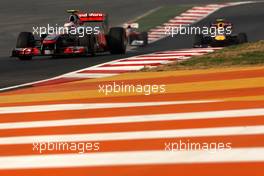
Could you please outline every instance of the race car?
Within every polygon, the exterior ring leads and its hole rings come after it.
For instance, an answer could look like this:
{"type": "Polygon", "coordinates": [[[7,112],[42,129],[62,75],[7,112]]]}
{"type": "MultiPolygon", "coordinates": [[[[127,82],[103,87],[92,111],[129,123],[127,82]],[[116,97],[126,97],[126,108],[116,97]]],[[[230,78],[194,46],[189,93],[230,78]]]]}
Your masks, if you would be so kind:
{"type": "Polygon", "coordinates": [[[66,12],[70,13],[69,19],[64,25],[63,32],[55,33],[49,33],[36,36],[31,32],[22,32],[18,35],[16,47],[12,51],[12,56],[17,57],[22,60],[31,60],[35,56],[50,56],[54,57],[69,56],[79,56],[94,55],[100,52],[109,52],[112,54],[124,54],[126,51],[127,41],[126,30],[122,27],[113,27],[109,29],[108,22],[108,15],[100,12],[83,13],[78,10],[69,10],[66,12]]]}
{"type": "Polygon", "coordinates": [[[242,33],[234,34],[232,32],[233,28],[233,24],[229,22],[224,19],[216,19],[216,21],[210,24],[210,28],[208,29],[213,29],[214,32],[207,35],[200,34],[196,34],[194,40],[194,47],[200,47],[198,48],[205,47],[222,47],[232,45],[240,44],[248,42],[247,35],[246,33],[242,33]]]}
{"type": "Polygon", "coordinates": [[[124,28],[126,29],[128,41],[128,44],[132,46],[146,46],[148,43],[148,33],[146,32],[140,32],[138,31],[139,25],[138,23],[126,23],[125,25],[124,23],[124,28]]]}

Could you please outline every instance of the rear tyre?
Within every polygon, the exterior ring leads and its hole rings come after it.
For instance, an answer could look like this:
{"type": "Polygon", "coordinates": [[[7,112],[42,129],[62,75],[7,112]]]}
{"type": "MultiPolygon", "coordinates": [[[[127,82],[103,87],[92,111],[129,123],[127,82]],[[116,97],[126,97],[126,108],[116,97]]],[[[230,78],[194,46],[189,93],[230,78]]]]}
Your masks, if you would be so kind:
{"type": "Polygon", "coordinates": [[[203,35],[201,34],[196,34],[194,38],[194,43],[193,47],[202,47],[204,44],[203,39],[203,35]]]}
{"type": "Polygon", "coordinates": [[[148,44],[148,33],[146,32],[142,32],[143,42],[143,46],[149,45],[148,44]]]}
{"type": "Polygon", "coordinates": [[[238,43],[240,44],[248,42],[247,34],[245,33],[239,33],[238,36],[238,43]]]}
{"type": "MultiPolygon", "coordinates": [[[[34,47],[35,43],[34,35],[30,32],[21,32],[18,37],[17,39],[16,48],[27,48],[34,47]]],[[[21,57],[17,57],[21,60],[31,60],[32,58],[32,56],[19,56],[21,57]]]]}
{"type": "Polygon", "coordinates": [[[120,27],[115,27],[110,29],[108,37],[108,43],[109,49],[111,54],[125,54],[126,52],[127,40],[126,36],[126,32],[124,28],[120,27]]]}

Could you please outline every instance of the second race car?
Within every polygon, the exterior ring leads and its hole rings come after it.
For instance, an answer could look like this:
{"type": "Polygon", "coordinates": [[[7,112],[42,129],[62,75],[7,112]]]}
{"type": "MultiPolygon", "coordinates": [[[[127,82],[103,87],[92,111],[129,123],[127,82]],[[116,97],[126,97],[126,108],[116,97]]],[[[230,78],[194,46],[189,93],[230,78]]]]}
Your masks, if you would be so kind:
{"type": "Polygon", "coordinates": [[[247,35],[248,34],[244,33],[233,34],[233,24],[229,22],[224,19],[216,19],[216,21],[210,24],[210,28],[208,29],[214,29],[214,34],[205,34],[207,35],[201,34],[196,34],[194,40],[194,47],[220,47],[232,45],[240,44],[248,42],[247,35]]]}
{"type": "Polygon", "coordinates": [[[125,28],[127,32],[128,44],[132,46],[146,46],[148,43],[148,33],[146,32],[140,32],[138,31],[139,25],[138,23],[126,23],[125,25],[124,23],[124,28],[125,28]]]}

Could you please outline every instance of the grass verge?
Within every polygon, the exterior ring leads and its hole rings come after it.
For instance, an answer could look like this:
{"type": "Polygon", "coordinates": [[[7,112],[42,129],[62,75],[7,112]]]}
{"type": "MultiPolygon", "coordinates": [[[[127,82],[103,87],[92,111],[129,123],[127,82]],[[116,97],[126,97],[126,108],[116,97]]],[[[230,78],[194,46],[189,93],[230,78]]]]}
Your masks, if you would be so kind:
{"type": "Polygon", "coordinates": [[[166,22],[178,15],[179,15],[185,11],[193,7],[193,5],[180,5],[178,6],[164,6],[153,12],[135,21],[137,23],[139,23],[139,30],[142,31],[148,31],[148,30],[153,28],[166,22]]]}
{"type": "Polygon", "coordinates": [[[202,69],[216,68],[227,67],[246,66],[257,65],[264,65],[264,40],[256,42],[252,43],[249,43],[227,47],[218,51],[201,56],[196,56],[182,62],[175,62],[170,64],[164,65],[154,68],[145,68],[141,71],[160,71],[179,70],[202,69]]]}

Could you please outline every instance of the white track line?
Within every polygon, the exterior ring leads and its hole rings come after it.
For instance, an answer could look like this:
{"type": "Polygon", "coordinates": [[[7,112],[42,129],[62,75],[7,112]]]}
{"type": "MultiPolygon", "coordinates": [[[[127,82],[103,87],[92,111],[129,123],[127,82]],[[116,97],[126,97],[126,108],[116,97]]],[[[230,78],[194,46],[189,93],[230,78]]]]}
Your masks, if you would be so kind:
{"type": "MultiPolygon", "coordinates": [[[[156,59],[153,58],[151,59],[147,58],[147,59],[142,58],[144,59],[140,59],[136,58],[138,59],[131,59],[127,60],[125,59],[117,63],[130,63],[128,64],[137,63],[139,59],[140,61],[140,62],[144,62],[146,64],[158,63],[162,63],[171,62],[168,58],[164,59],[156,58],[158,59],[154,58],[156,59]],[[145,60],[143,61],[140,60],[145,60]]],[[[178,60],[175,58],[173,58],[173,60],[178,60]]]]}
{"type": "Polygon", "coordinates": [[[207,6],[203,7],[202,6],[200,7],[194,7],[191,9],[196,10],[210,11],[210,12],[218,9],[219,8],[206,7],[207,6]]]}
{"type": "Polygon", "coordinates": [[[184,17],[187,16],[192,16],[198,17],[202,17],[206,16],[203,14],[189,13],[185,12],[187,13],[183,13],[180,15],[184,17]]]}
{"type": "Polygon", "coordinates": [[[163,57],[170,56],[197,56],[204,55],[204,53],[200,53],[198,52],[196,53],[192,52],[188,53],[186,52],[184,53],[173,53],[169,54],[171,53],[158,54],[154,53],[155,54],[148,54],[141,57],[139,58],[147,58],[149,55],[149,57],[153,57],[153,56],[158,58],[159,56],[163,57]]]}
{"type": "Polygon", "coordinates": [[[114,76],[119,74],[100,73],[89,73],[91,74],[87,73],[74,73],[67,75],[67,74],[63,77],[68,78],[101,78],[114,76]]]}
{"type": "Polygon", "coordinates": [[[158,52],[159,53],[163,53],[161,52],[166,53],[189,53],[194,52],[192,53],[206,52],[204,53],[210,52],[214,52],[216,50],[223,49],[221,48],[190,48],[192,49],[179,50],[175,50],[177,51],[170,50],[158,52]]]}
{"type": "MultiPolygon", "coordinates": [[[[163,7],[158,7],[153,9],[152,9],[141,15],[135,18],[134,19],[129,21],[128,23],[134,23],[132,22],[137,21],[142,18],[143,18],[148,15],[152,13],[157,11],[163,7]]],[[[119,25],[122,26],[122,25],[123,24],[119,25]]]]}
{"type": "Polygon", "coordinates": [[[157,139],[176,138],[191,137],[189,138],[196,137],[203,137],[222,136],[245,135],[255,135],[264,134],[264,128],[263,124],[258,126],[247,126],[225,127],[203,128],[177,129],[175,130],[160,130],[142,131],[122,132],[100,133],[75,134],[44,135],[25,136],[11,137],[0,137],[0,145],[7,145],[28,144],[32,144],[36,142],[67,142],[90,141],[109,141],[130,140],[134,140],[157,139]]]}
{"type": "Polygon", "coordinates": [[[133,64],[140,64],[144,65],[149,64],[157,64],[161,63],[165,64],[166,63],[170,63],[171,61],[162,60],[158,61],[159,60],[155,61],[147,61],[147,58],[146,61],[130,61],[128,60],[124,62],[119,62],[113,63],[110,65],[124,64],[124,65],[128,64],[126,65],[133,64]]]}
{"type": "Polygon", "coordinates": [[[163,56],[159,57],[136,57],[132,59],[134,60],[138,60],[136,59],[140,60],[145,59],[146,60],[155,58],[158,59],[188,59],[191,57],[181,56],[163,56]]]}
{"type": "Polygon", "coordinates": [[[158,39],[162,36],[164,35],[154,34],[149,34],[149,39],[153,38],[154,39],[158,39]]]}
{"type": "Polygon", "coordinates": [[[164,23],[165,28],[166,27],[170,27],[179,28],[181,24],[182,28],[184,26],[190,25],[192,23],[186,23],[180,22],[178,23],[164,23]]]}
{"type": "MultiPolygon", "coordinates": [[[[166,31],[165,27],[161,29],[156,29],[155,31],[151,31],[150,30],[149,35],[153,35],[154,33],[154,36],[156,32],[163,32],[163,35],[167,34],[165,33],[166,31]]],[[[162,36],[162,35],[161,34],[161,36],[162,36]]]]}
{"type": "Polygon", "coordinates": [[[215,10],[209,10],[211,11],[206,10],[202,10],[190,9],[191,10],[187,10],[186,13],[198,13],[206,15],[213,12],[215,10]]]}
{"type": "Polygon", "coordinates": [[[145,67],[143,66],[109,66],[107,67],[101,67],[89,69],[90,70],[121,70],[119,71],[123,70],[127,70],[134,71],[139,70],[145,67]]]}
{"type": "Polygon", "coordinates": [[[91,109],[112,108],[134,107],[147,106],[157,106],[166,105],[187,104],[203,103],[216,102],[221,102],[217,100],[197,100],[199,101],[193,100],[195,101],[175,101],[147,102],[143,102],[123,103],[90,103],[70,104],[57,104],[43,105],[23,106],[4,107],[0,107],[0,114],[19,113],[40,112],[55,111],[76,110],[91,109]]]}
{"type": "Polygon", "coordinates": [[[78,119],[54,120],[31,121],[29,122],[18,122],[0,123],[0,130],[7,129],[30,128],[48,127],[67,126],[90,125],[109,124],[124,123],[147,122],[163,121],[184,120],[206,119],[225,118],[234,118],[259,116],[259,118],[264,118],[264,108],[261,109],[247,109],[227,110],[217,111],[195,112],[178,113],[164,114],[143,115],[127,116],[105,117],[96,118],[92,117],[86,118],[85,117],[78,119]]]}
{"type": "Polygon", "coordinates": [[[166,34],[165,31],[157,30],[159,31],[152,32],[148,34],[150,35],[158,35],[162,36],[166,34]]]}
{"type": "Polygon", "coordinates": [[[217,9],[222,8],[226,6],[228,5],[226,5],[220,4],[222,5],[218,4],[208,4],[210,5],[206,5],[206,7],[210,7],[217,8],[217,9]]]}
{"type": "Polygon", "coordinates": [[[178,16],[173,19],[184,20],[197,20],[200,18],[198,17],[186,17],[178,16]]]}
{"type": "Polygon", "coordinates": [[[84,154],[43,155],[25,156],[0,157],[0,169],[17,169],[40,168],[53,168],[76,167],[84,167],[107,166],[115,166],[138,165],[171,164],[178,164],[209,163],[220,163],[229,162],[233,163],[250,162],[264,162],[264,156],[259,154],[264,153],[264,147],[258,148],[237,148],[229,150],[221,151],[204,151],[200,150],[194,151],[178,151],[170,152],[162,150],[158,151],[139,151],[117,152],[90,153],[84,154]]]}
{"type": "Polygon", "coordinates": [[[186,22],[192,23],[196,21],[196,20],[182,19],[171,19],[173,20],[169,20],[169,22],[173,23],[186,22]]]}

